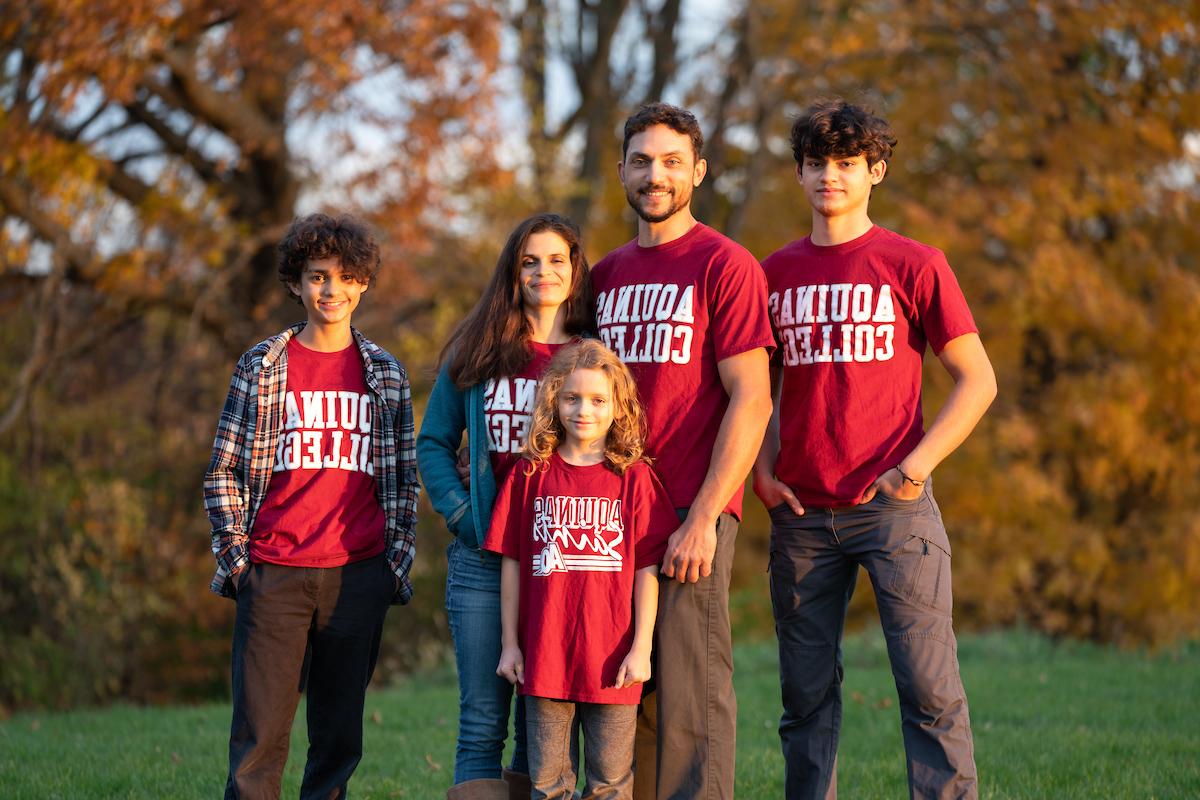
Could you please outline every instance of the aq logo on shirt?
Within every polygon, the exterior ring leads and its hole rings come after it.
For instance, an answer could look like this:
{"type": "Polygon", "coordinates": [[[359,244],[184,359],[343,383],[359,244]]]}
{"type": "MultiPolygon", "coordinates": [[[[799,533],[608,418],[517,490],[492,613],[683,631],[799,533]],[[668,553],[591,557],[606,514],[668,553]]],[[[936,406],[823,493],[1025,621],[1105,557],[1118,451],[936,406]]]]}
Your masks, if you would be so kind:
{"type": "Polygon", "coordinates": [[[533,499],[534,519],[533,539],[535,546],[542,545],[541,550],[533,555],[532,575],[542,577],[558,572],[585,571],[620,572],[624,558],[618,548],[623,541],[623,526],[620,500],[602,497],[556,496],[539,497],[533,499]]]}

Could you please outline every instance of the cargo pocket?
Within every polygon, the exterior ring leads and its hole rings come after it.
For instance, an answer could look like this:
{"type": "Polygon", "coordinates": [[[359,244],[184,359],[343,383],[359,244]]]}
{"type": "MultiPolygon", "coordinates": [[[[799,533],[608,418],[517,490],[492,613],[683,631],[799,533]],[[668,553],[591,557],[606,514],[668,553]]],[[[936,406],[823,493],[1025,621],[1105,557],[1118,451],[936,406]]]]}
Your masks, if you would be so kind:
{"type": "Polygon", "coordinates": [[[949,576],[950,556],[949,550],[934,538],[913,534],[892,556],[892,570],[890,589],[902,598],[922,607],[937,610],[949,610],[950,598],[949,576]]]}

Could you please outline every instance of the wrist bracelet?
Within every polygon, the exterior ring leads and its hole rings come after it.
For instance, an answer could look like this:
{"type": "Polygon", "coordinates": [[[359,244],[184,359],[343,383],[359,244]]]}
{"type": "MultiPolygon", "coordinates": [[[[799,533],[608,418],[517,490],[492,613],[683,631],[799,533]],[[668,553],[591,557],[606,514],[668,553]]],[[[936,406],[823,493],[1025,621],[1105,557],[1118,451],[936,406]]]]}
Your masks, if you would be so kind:
{"type": "Polygon", "coordinates": [[[925,480],[916,480],[908,476],[901,468],[898,463],[894,468],[901,476],[904,481],[915,486],[920,487],[924,485],[925,480]]]}

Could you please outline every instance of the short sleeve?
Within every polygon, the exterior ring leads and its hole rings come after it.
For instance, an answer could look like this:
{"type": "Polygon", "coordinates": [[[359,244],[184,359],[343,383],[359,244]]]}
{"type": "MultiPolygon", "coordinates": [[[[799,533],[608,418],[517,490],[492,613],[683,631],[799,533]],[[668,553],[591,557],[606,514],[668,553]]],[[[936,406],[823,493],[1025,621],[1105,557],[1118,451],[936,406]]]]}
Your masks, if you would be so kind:
{"type": "Polygon", "coordinates": [[[668,537],[680,526],[680,521],[668,494],[657,475],[650,466],[644,463],[639,463],[630,468],[634,482],[634,494],[636,501],[636,510],[635,514],[636,528],[634,544],[635,548],[635,568],[639,569],[660,564],[665,553],[668,537]]]}
{"type": "Polygon", "coordinates": [[[933,255],[919,273],[914,297],[922,330],[934,353],[939,354],[951,340],[965,334],[978,332],[977,327],[958,282],[943,253],[935,250],[933,255]]]}
{"type": "Polygon", "coordinates": [[[486,550],[498,553],[506,557],[519,560],[521,556],[521,542],[527,504],[524,500],[528,482],[522,462],[512,469],[499,488],[494,506],[490,524],[482,546],[486,550]]]}
{"type": "Polygon", "coordinates": [[[709,332],[718,361],[761,347],[773,352],[775,343],[767,308],[767,282],[761,266],[748,252],[728,245],[726,250],[716,257],[722,262],[716,268],[718,273],[709,284],[709,332]]]}

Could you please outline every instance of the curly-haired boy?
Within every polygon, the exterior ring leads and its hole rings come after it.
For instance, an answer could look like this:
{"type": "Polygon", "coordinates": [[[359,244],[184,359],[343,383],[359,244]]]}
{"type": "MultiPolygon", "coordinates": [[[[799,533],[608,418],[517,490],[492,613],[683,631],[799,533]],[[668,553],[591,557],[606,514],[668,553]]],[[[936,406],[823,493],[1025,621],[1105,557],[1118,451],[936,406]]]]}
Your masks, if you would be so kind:
{"type": "Polygon", "coordinates": [[[300,797],[341,797],[361,757],[364,692],[373,673],[388,605],[409,602],[418,491],[411,398],[407,374],[395,358],[351,327],[351,316],[380,269],[379,247],[367,226],[353,218],[313,214],[294,221],[279,246],[279,277],[306,312],[307,320],[255,345],[238,360],[220,419],[204,486],[217,570],[210,589],[237,602],[232,665],[233,712],[226,797],[278,797],[294,713],[307,686],[309,750],[300,797]]]}

